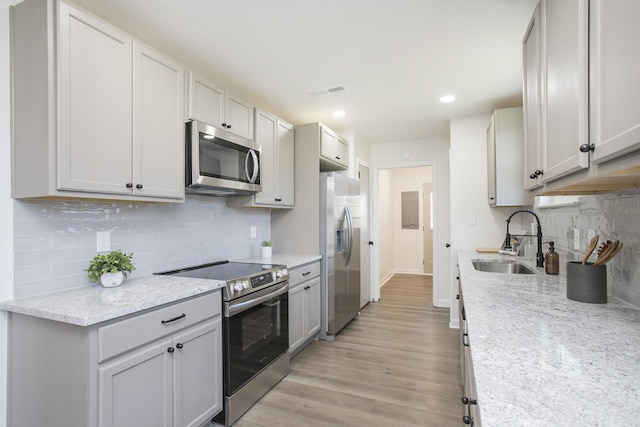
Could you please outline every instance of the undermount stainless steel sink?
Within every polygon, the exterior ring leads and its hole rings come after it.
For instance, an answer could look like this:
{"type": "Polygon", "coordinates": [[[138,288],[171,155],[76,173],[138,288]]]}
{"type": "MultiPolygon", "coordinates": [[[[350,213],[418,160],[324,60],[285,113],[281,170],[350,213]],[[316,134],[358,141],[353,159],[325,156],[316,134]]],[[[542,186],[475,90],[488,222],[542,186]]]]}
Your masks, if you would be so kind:
{"type": "Polygon", "coordinates": [[[513,261],[491,260],[476,260],[472,262],[475,269],[479,271],[496,273],[517,274],[535,274],[535,271],[523,264],[513,261]]]}

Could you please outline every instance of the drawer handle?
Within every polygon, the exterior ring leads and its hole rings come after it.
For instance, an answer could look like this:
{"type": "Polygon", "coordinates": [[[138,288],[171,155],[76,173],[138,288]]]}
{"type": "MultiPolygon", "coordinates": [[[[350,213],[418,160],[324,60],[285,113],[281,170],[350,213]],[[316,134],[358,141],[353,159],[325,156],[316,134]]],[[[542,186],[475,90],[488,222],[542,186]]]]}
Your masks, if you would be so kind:
{"type": "Polygon", "coordinates": [[[306,276],[310,274],[312,272],[308,271],[310,272],[302,273],[302,276],[306,276]]]}
{"type": "Polygon", "coordinates": [[[177,349],[181,349],[183,348],[183,344],[181,343],[177,343],[176,346],[177,349]]]}
{"type": "Polygon", "coordinates": [[[305,286],[304,288],[305,290],[309,290],[310,288],[310,286],[305,286]]]}
{"type": "Polygon", "coordinates": [[[180,315],[171,319],[167,320],[162,320],[161,323],[164,324],[170,323],[181,319],[187,316],[184,313],[180,315]]]}

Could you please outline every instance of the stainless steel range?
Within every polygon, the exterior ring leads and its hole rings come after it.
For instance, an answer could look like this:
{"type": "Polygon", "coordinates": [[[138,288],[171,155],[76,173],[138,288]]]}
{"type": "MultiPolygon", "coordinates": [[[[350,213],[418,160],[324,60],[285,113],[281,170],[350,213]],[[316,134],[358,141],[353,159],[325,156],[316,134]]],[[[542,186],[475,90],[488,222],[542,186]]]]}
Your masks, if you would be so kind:
{"type": "Polygon", "coordinates": [[[160,273],[161,274],[210,279],[224,282],[223,294],[223,333],[224,409],[213,421],[229,426],[239,419],[244,413],[289,372],[288,301],[288,284],[289,275],[286,266],[280,265],[243,263],[223,261],[194,267],[160,273]]]}

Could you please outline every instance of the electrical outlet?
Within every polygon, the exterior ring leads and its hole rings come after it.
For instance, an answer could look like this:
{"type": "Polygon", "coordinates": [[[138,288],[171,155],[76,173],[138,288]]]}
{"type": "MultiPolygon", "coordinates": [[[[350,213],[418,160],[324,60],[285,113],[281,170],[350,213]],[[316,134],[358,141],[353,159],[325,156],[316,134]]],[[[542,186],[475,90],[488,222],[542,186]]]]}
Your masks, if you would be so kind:
{"type": "Polygon", "coordinates": [[[581,242],[580,237],[581,230],[577,228],[574,228],[573,231],[573,248],[574,250],[578,250],[582,249],[580,247],[581,242]]]}
{"type": "Polygon", "coordinates": [[[107,252],[111,251],[110,250],[110,232],[108,231],[105,231],[101,232],[97,232],[97,242],[96,244],[98,253],[107,252]]]}
{"type": "Polygon", "coordinates": [[[250,230],[251,236],[251,238],[256,238],[257,234],[257,227],[255,226],[251,226],[250,230]]]}

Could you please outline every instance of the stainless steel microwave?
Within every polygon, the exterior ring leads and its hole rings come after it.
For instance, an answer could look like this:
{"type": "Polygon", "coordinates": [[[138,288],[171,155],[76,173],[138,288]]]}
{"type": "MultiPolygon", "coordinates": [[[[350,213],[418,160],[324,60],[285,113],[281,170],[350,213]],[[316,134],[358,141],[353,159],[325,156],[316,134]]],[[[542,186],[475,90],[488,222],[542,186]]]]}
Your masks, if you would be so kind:
{"type": "Polygon", "coordinates": [[[251,140],[236,135],[199,121],[191,121],[186,123],[185,160],[185,180],[187,192],[220,196],[242,195],[251,194],[261,191],[260,178],[260,145],[251,140]]]}

